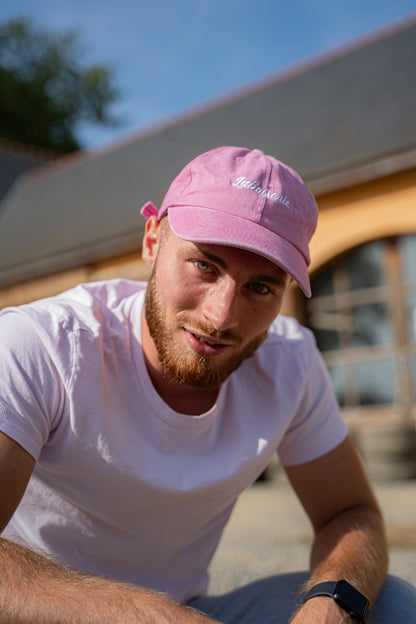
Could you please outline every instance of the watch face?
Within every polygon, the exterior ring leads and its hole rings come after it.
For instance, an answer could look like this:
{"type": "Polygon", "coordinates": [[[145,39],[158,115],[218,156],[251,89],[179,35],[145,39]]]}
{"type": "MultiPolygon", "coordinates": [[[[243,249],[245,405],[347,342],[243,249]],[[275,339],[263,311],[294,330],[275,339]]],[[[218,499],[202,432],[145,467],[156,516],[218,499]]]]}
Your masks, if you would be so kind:
{"type": "Polygon", "coordinates": [[[359,592],[343,579],[337,583],[334,592],[334,598],[342,604],[343,608],[349,611],[354,615],[358,615],[362,618],[366,616],[368,609],[368,600],[359,592]]]}

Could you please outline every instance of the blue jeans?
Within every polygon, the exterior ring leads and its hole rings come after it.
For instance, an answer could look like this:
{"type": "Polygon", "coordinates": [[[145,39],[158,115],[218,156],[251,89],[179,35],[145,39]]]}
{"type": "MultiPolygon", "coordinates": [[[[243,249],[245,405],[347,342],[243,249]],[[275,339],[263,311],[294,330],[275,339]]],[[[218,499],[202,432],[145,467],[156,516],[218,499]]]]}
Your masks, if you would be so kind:
{"type": "MultiPolygon", "coordinates": [[[[303,572],[290,573],[259,580],[221,596],[206,596],[191,600],[188,604],[224,624],[287,624],[299,604],[299,594],[301,586],[308,580],[308,574],[303,572]]],[[[389,575],[372,610],[369,624],[409,624],[416,621],[416,588],[406,581],[394,576],[389,575]]]]}

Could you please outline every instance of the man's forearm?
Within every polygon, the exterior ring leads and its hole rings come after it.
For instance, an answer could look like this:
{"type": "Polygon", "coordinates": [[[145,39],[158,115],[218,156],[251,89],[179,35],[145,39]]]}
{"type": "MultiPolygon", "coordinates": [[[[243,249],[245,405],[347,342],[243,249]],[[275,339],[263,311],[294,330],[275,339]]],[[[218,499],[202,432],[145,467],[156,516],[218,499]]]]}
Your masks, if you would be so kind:
{"type": "Polygon", "coordinates": [[[82,574],[64,567],[24,547],[0,538],[0,624],[118,624],[178,624],[216,624],[212,620],[175,602],[165,595],[132,585],[96,576],[82,574]]]}
{"type": "Polygon", "coordinates": [[[343,577],[369,598],[370,604],[374,603],[383,584],[386,575],[388,560],[387,549],[383,519],[376,509],[370,509],[365,506],[357,506],[337,516],[317,533],[313,546],[311,556],[311,578],[309,586],[325,580],[338,580],[343,577]]]}
{"type": "MultiPolygon", "coordinates": [[[[335,517],[317,532],[311,552],[311,577],[304,590],[306,590],[321,582],[330,581],[346,580],[368,598],[371,607],[376,599],[386,577],[388,558],[383,521],[381,516],[376,509],[370,509],[365,505],[352,508],[335,517]]],[[[338,607],[332,599],[327,597],[315,597],[306,603],[293,620],[294,623],[321,622],[341,623],[350,621],[349,616],[338,607]]]]}

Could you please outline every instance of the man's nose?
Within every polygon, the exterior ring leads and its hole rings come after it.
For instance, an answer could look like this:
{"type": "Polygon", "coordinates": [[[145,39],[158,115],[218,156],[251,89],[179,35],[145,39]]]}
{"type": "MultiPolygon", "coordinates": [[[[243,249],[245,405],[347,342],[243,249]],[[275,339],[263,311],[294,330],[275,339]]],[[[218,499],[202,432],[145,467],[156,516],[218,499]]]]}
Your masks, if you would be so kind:
{"type": "Polygon", "coordinates": [[[213,286],[206,295],[203,312],[205,318],[215,330],[222,331],[237,327],[239,323],[238,312],[238,296],[237,287],[234,281],[230,279],[225,279],[213,286]]]}

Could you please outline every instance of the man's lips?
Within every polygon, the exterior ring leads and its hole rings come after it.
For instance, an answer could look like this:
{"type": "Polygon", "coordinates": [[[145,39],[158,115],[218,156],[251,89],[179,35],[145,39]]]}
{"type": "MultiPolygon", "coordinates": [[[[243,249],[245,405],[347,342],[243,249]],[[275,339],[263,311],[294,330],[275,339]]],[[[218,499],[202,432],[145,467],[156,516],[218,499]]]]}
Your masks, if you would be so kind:
{"type": "Polygon", "coordinates": [[[199,354],[210,357],[219,355],[232,345],[230,342],[220,341],[212,337],[194,332],[186,328],[183,327],[187,341],[192,350],[193,350],[199,354]]]}
{"type": "Polygon", "coordinates": [[[200,335],[194,332],[191,332],[195,338],[207,344],[215,346],[228,346],[226,345],[228,344],[215,341],[213,338],[207,337],[203,335],[200,335]]]}

